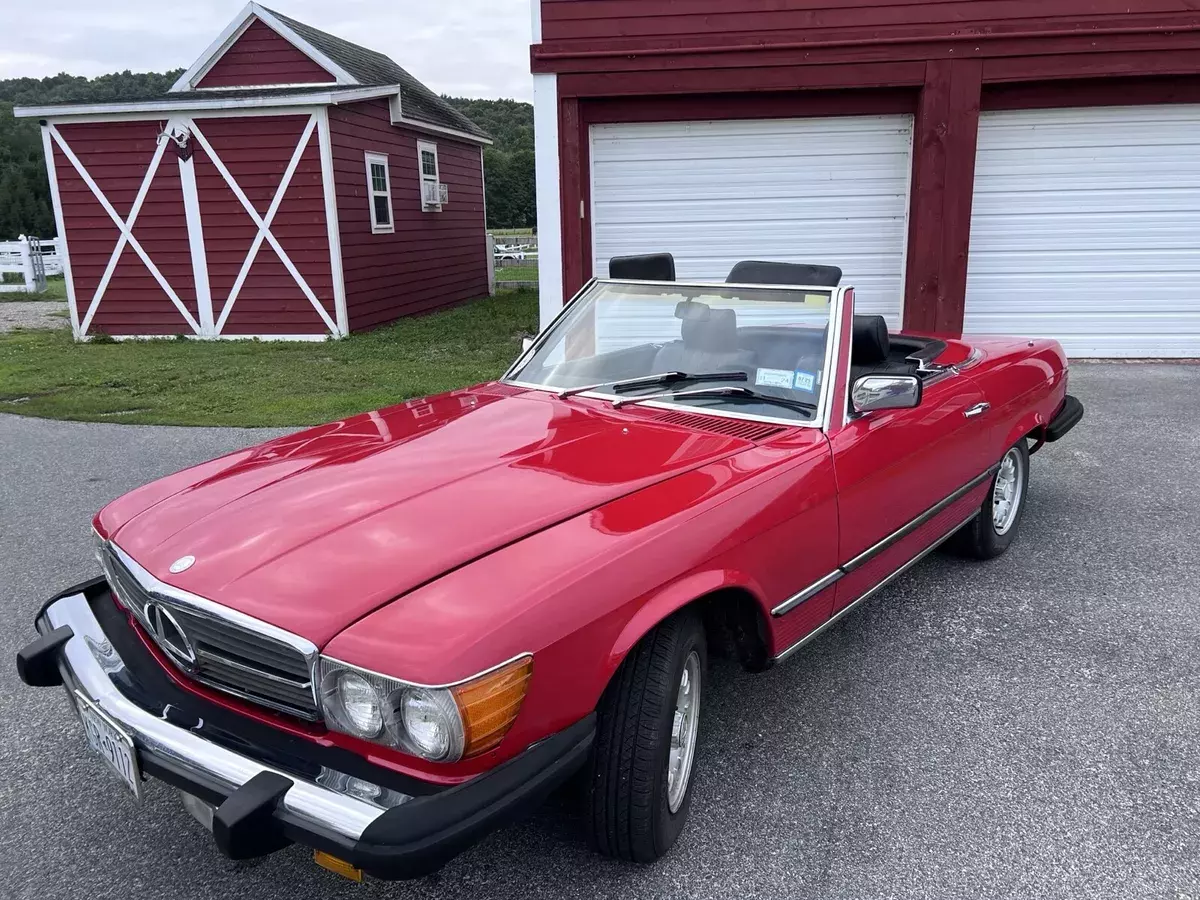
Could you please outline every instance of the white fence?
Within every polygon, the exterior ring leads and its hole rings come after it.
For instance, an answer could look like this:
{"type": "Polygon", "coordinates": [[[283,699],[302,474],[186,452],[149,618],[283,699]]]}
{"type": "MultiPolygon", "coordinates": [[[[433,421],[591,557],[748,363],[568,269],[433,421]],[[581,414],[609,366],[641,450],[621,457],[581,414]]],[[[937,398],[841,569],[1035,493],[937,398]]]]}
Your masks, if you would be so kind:
{"type": "Polygon", "coordinates": [[[533,235],[510,235],[500,234],[492,236],[494,243],[494,259],[496,267],[500,268],[518,266],[536,265],[538,260],[538,237],[533,235]]]}
{"type": "Polygon", "coordinates": [[[60,275],[63,271],[61,256],[58,251],[57,239],[42,240],[22,236],[16,241],[0,243],[0,292],[38,292],[46,290],[45,279],[47,275],[60,275]],[[16,283],[2,277],[4,273],[16,273],[22,277],[16,283]]]}

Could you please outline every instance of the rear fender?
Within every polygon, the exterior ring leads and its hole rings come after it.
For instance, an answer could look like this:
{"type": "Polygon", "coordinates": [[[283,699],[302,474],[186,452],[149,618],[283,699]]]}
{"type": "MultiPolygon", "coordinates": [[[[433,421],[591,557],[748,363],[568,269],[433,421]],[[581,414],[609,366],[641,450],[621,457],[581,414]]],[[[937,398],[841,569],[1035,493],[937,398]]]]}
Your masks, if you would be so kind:
{"type": "Polygon", "coordinates": [[[1034,432],[1043,430],[1049,422],[1041,410],[1032,410],[1024,413],[1010,429],[1000,452],[1002,456],[1008,449],[1015,445],[1018,441],[1034,432]]]}

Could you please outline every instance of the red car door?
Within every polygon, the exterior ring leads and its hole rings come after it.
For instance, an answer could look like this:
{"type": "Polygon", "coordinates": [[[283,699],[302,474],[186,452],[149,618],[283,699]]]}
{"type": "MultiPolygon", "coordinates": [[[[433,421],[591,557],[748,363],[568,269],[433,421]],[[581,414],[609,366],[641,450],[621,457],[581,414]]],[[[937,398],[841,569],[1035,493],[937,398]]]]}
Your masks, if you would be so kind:
{"type": "Polygon", "coordinates": [[[986,470],[988,462],[982,459],[983,444],[976,411],[984,397],[975,383],[965,374],[945,374],[928,382],[918,408],[875,412],[831,422],[830,440],[838,489],[840,558],[848,573],[838,582],[833,611],[843,609],[926,549],[981,502],[982,483],[955,497],[986,470]]]}

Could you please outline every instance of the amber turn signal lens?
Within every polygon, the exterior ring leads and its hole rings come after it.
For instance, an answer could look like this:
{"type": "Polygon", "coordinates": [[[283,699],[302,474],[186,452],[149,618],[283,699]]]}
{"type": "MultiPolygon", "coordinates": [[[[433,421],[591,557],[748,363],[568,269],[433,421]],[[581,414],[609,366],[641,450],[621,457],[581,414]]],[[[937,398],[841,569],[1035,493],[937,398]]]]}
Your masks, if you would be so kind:
{"type": "Polygon", "coordinates": [[[511,727],[519,712],[528,688],[528,684],[532,671],[532,657],[524,657],[473,681],[454,688],[453,693],[461,715],[465,731],[464,757],[474,756],[496,747],[511,727]]]}
{"type": "Polygon", "coordinates": [[[362,882],[363,874],[362,870],[345,861],[319,850],[314,850],[313,857],[315,863],[325,869],[355,882],[362,882]]]}

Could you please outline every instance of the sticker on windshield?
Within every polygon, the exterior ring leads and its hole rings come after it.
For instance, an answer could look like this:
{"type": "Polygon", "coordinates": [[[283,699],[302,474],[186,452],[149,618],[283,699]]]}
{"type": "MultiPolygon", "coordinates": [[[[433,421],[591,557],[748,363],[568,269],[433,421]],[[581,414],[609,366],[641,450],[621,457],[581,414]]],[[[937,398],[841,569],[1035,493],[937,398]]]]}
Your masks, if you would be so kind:
{"type": "Polygon", "coordinates": [[[816,374],[799,370],[794,372],[794,381],[793,385],[795,389],[811,393],[814,392],[816,383],[816,374]]]}
{"type": "Polygon", "coordinates": [[[763,368],[757,369],[756,385],[774,387],[787,389],[791,389],[793,385],[793,372],[789,370],[783,370],[763,368]]]}

